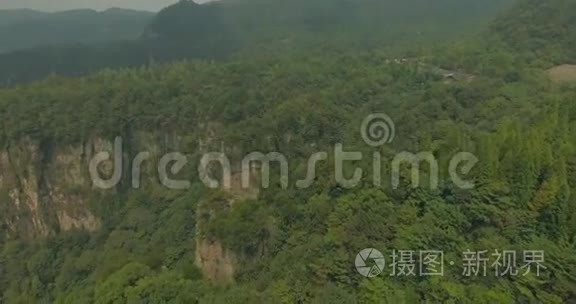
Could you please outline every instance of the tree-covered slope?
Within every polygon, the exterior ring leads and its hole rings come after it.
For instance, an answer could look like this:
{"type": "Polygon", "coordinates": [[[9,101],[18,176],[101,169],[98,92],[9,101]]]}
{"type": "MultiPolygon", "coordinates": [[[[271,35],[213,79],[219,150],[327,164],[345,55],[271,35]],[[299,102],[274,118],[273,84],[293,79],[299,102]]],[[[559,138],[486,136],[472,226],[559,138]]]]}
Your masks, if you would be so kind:
{"type": "Polygon", "coordinates": [[[491,34],[514,50],[527,55],[533,60],[540,60],[544,62],[560,64],[576,62],[576,52],[574,48],[576,44],[576,1],[570,0],[550,0],[546,1],[528,0],[521,0],[508,13],[497,20],[491,28],[491,34]]]}
{"type": "MultiPolygon", "coordinates": [[[[492,32],[475,42],[466,41],[436,49],[402,49],[402,54],[416,54],[402,61],[396,50],[322,46],[340,45],[334,37],[350,42],[356,35],[337,35],[331,20],[344,12],[322,6],[312,15],[325,17],[322,22],[296,24],[299,12],[284,4],[285,15],[273,10],[242,36],[237,28],[226,27],[225,37],[257,44],[226,63],[209,60],[158,64],[159,53],[133,51],[152,63],[144,67],[103,71],[72,79],[55,76],[30,84],[0,90],[0,303],[488,303],[570,303],[576,300],[576,122],[575,85],[549,82],[535,55],[540,51],[497,37],[492,32]],[[283,153],[289,160],[289,187],[283,189],[274,164],[270,187],[247,192],[207,188],[197,170],[205,152],[225,152],[234,165],[252,151],[283,153]],[[96,149],[111,150],[115,136],[124,138],[124,159],[133,160],[141,152],[152,152],[144,164],[140,188],[132,188],[131,169],[112,190],[95,190],[87,172],[88,161],[96,149]],[[419,188],[409,184],[414,172],[407,166],[400,169],[399,187],[391,185],[391,162],[399,152],[430,152],[439,162],[438,188],[428,186],[433,169],[423,164],[417,169],[421,177],[419,188]],[[362,137],[360,126],[369,113],[387,113],[396,124],[395,140],[384,146],[370,147],[362,137]],[[189,161],[177,177],[191,181],[188,190],[170,190],[162,186],[156,167],[160,155],[177,151],[185,154],[189,161]],[[357,167],[365,176],[356,187],[347,188],[335,178],[334,149],[340,142],[346,151],[362,152],[362,160],[348,162],[344,174],[350,178],[357,167]],[[387,264],[381,275],[366,279],[355,269],[356,254],[366,247],[383,251],[387,264]],[[470,172],[459,172],[475,185],[470,189],[459,188],[451,180],[450,159],[459,152],[471,152],[479,161],[470,172]],[[440,250],[445,254],[443,276],[418,275],[419,251],[440,250]],[[301,190],[294,182],[307,176],[309,156],[327,150],[329,160],[318,163],[312,186],[301,190]],[[410,269],[392,261],[398,250],[416,251],[415,275],[398,275],[399,269],[410,269]],[[525,252],[544,252],[545,259],[538,275],[534,264],[526,268],[525,252]],[[382,185],[373,183],[375,151],[382,155],[382,185]],[[487,261],[466,259],[466,253],[483,253],[487,261]],[[285,21],[266,20],[268,16],[286,16],[285,21]],[[276,21],[277,27],[259,27],[276,21]]],[[[171,28],[204,7],[182,2],[181,10],[167,9],[147,31],[145,40],[167,43],[189,35],[217,43],[209,28],[171,28]]],[[[186,40],[160,49],[168,59],[172,49],[190,50],[186,40]]],[[[217,24],[227,25],[242,19],[218,14],[217,24]]],[[[353,16],[359,7],[345,7],[353,16]]]]}
{"type": "MultiPolygon", "coordinates": [[[[38,143],[37,166],[16,168],[22,186],[36,178],[35,169],[45,173],[43,179],[70,171],[70,161],[63,167],[54,167],[55,162],[70,159],[59,153],[95,137],[111,140],[120,134],[127,143],[126,159],[132,159],[146,141],[151,151],[186,153],[190,161],[183,174],[193,183],[188,191],[170,191],[153,182],[155,170],[148,171],[141,190],[130,190],[128,180],[109,192],[90,193],[89,178],[75,178],[88,183],[62,189],[82,201],[103,222],[93,233],[66,229],[39,240],[14,239],[12,225],[2,225],[4,239],[0,246],[0,288],[5,302],[106,303],[271,303],[347,303],[456,302],[493,303],[529,302],[560,303],[574,300],[576,259],[573,242],[576,236],[574,196],[576,185],[574,162],[576,109],[571,101],[575,91],[547,83],[540,70],[520,69],[516,80],[480,73],[470,82],[449,82],[419,65],[386,63],[387,53],[321,54],[217,63],[197,62],[98,73],[86,78],[70,79],[52,78],[39,83],[0,91],[1,140],[14,166],[26,164],[26,148],[38,143]],[[370,179],[349,190],[335,181],[331,161],[318,166],[317,177],[312,187],[281,189],[275,176],[270,187],[247,199],[230,192],[207,189],[197,177],[196,164],[203,151],[225,151],[233,161],[252,151],[278,151],[290,158],[290,177],[294,180],[305,177],[308,156],[317,151],[332,151],[335,143],[344,143],[346,151],[362,151],[367,158],[353,164],[372,173],[371,154],[380,151],[386,164],[400,151],[430,151],[438,157],[441,169],[456,152],[471,151],[481,160],[468,176],[477,186],[470,190],[459,189],[449,182],[447,173],[443,168],[439,189],[431,189],[424,183],[416,190],[403,180],[411,175],[408,169],[402,171],[403,182],[397,190],[386,181],[382,187],[374,186],[370,179]],[[392,250],[442,250],[455,266],[447,266],[443,277],[393,277],[388,270],[372,280],[357,274],[353,259],[361,249],[372,247],[384,251],[389,263],[392,250]],[[487,265],[488,276],[465,276],[462,252],[492,250],[545,250],[546,260],[540,276],[518,268],[518,275],[495,276],[493,267],[487,265]],[[373,112],[386,112],[398,124],[395,142],[375,151],[363,142],[358,129],[364,117],[373,112]],[[222,282],[214,272],[214,265],[231,265],[222,282]]],[[[1,195],[4,219],[10,224],[26,215],[46,216],[47,212],[28,213],[26,205],[14,203],[9,195],[1,195]]],[[[500,65],[488,58],[477,65],[497,69],[500,65]]]]}

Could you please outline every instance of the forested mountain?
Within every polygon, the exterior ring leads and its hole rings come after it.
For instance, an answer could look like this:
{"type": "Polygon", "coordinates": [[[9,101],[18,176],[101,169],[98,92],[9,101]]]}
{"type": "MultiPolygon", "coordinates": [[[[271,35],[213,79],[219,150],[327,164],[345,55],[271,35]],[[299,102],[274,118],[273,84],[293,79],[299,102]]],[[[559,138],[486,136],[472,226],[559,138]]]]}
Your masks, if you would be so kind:
{"type": "Polygon", "coordinates": [[[6,52],[35,47],[77,44],[90,44],[140,38],[145,27],[154,17],[153,13],[113,8],[100,12],[92,10],[77,10],[52,13],[37,12],[29,10],[8,10],[0,11],[0,52],[6,52]]]}
{"type": "MultiPolygon", "coordinates": [[[[575,209],[574,133],[576,114],[574,90],[554,87],[538,71],[518,70],[522,78],[514,82],[481,73],[471,82],[446,83],[442,78],[413,66],[385,64],[387,54],[367,54],[289,57],[272,61],[257,59],[221,63],[195,62],[103,73],[72,80],[54,78],[20,88],[0,91],[3,148],[0,153],[3,232],[0,288],[7,303],[53,302],[58,303],[295,303],[381,303],[446,302],[502,303],[521,302],[561,303],[576,298],[575,209]],[[209,190],[198,181],[196,167],[203,152],[225,151],[233,161],[252,151],[280,151],[290,159],[290,177],[304,178],[307,157],[317,151],[332,151],[334,143],[343,142],[348,151],[374,152],[363,143],[358,130],[364,116],[377,111],[384,111],[397,121],[397,141],[381,150],[387,163],[399,151],[431,151],[440,157],[440,168],[447,168],[447,160],[459,151],[473,152],[481,161],[469,177],[478,185],[472,190],[457,189],[442,175],[440,189],[412,188],[407,183],[398,189],[371,186],[370,182],[349,190],[334,182],[331,166],[319,166],[315,183],[308,189],[281,189],[274,177],[272,188],[244,192],[209,190]],[[443,250],[456,266],[446,268],[444,277],[389,277],[388,267],[382,276],[369,279],[357,274],[353,262],[358,250],[371,247],[387,250],[443,250]],[[130,176],[113,191],[95,191],[91,186],[86,164],[93,149],[109,149],[115,136],[124,137],[126,160],[145,150],[153,153],[139,190],[130,189],[130,176]],[[462,251],[494,250],[546,250],[546,264],[539,277],[521,270],[518,276],[496,276],[489,265],[487,276],[463,276],[462,251]],[[182,151],[190,161],[182,176],[193,183],[189,191],[168,190],[159,185],[155,173],[156,159],[171,151],[182,151]]],[[[356,163],[365,172],[372,172],[369,162],[356,163]]],[[[489,60],[477,62],[479,66],[501,67],[489,60]]],[[[409,179],[409,169],[401,174],[409,179]]]]}
{"type": "Polygon", "coordinates": [[[474,33],[485,25],[502,9],[513,0],[485,0],[481,1],[463,0],[441,0],[437,1],[417,0],[404,1],[388,0],[320,0],[296,1],[224,0],[200,5],[190,1],[182,1],[160,12],[148,27],[141,29],[147,33],[140,41],[99,45],[95,47],[80,45],[69,47],[53,46],[20,51],[0,56],[0,83],[11,84],[24,80],[37,79],[52,73],[68,75],[77,75],[107,67],[125,67],[157,62],[196,58],[217,59],[228,57],[241,51],[253,55],[260,52],[264,56],[297,50],[322,47],[333,49],[373,49],[379,47],[397,48],[411,44],[416,48],[452,39],[461,35],[474,33]]]}
{"type": "Polygon", "coordinates": [[[525,52],[533,60],[539,60],[560,63],[576,63],[576,51],[574,47],[576,40],[576,33],[574,29],[576,22],[576,1],[570,0],[556,0],[542,1],[533,0],[529,1],[521,1],[507,14],[498,19],[491,28],[491,33],[516,51],[525,52]]]}
{"type": "MultiPolygon", "coordinates": [[[[301,2],[238,0],[211,6],[182,2],[161,12],[145,31],[146,49],[138,43],[114,63],[137,66],[140,55],[150,64],[133,68],[108,69],[82,77],[51,76],[41,81],[0,89],[0,303],[522,303],[570,303],[576,301],[576,104],[576,83],[552,83],[543,69],[555,62],[537,55],[544,50],[506,35],[517,30],[539,41],[541,28],[549,28],[550,18],[534,18],[526,29],[502,28],[502,22],[519,26],[525,16],[513,14],[535,2],[525,0],[477,36],[433,48],[415,35],[400,46],[390,47],[381,38],[379,29],[371,26],[379,13],[366,9],[365,2],[335,1],[301,2]],[[282,153],[289,161],[287,187],[279,176],[281,167],[273,163],[270,188],[251,183],[248,188],[238,186],[242,158],[254,151],[282,153]],[[233,165],[231,188],[207,187],[199,165],[208,152],[224,153],[233,165]],[[420,185],[410,183],[415,171],[409,166],[399,168],[398,185],[393,186],[393,158],[405,152],[429,152],[438,162],[438,186],[433,188],[433,166],[420,165],[420,185]],[[366,116],[384,112],[396,123],[393,141],[375,148],[360,130],[366,116]],[[89,162],[101,151],[113,152],[116,137],[122,137],[121,155],[95,169],[105,176],[114,176],[114,167],[123,169],[117,184],[106,190],[94,186],[89,162]],[[385,253],[386,265],[376,277],[363,277],[354,266],[360,250],[373,247],[385,253]],[[189,161],[171,177],[189,181],[188,187],[171,191],[158,169],[164,156],[180,152],[189,161]],[[355,188],[338,181],[335,151],[340,143],[345,151],[362,153],[363,159],[346,163],[343,174],[350,178],[362,168],[363,179],[355,188]],[[197,60],[160,64],[178,52],[201,54],[215,48],[226,55],[225,40],[240,52],[225,60],[197,60]],[[449,163],[461,151],[473,154],[479,162],[463,174],[474,187],[457,187],[449,163]],[[443,251],[444,265],[442,276],[421,274],[419,251],[443,251]],[[309,156],[326,150],[328,159],[318,162],[311,187],[299,187],[296,181],[308,176],[309,156]],[[541,266],[528,263],[526,252],[546,254],[541,266]],[[240,9],[244,3],[262,8],[254,19],[247,17],[255,11],[240,9]],[[133,178],[138,158],[143,160],[139,178],[133,178]],[[348,22],[357,27],[335,30],[348,22]],[[379,171],[382,184],[373,182],[379,171]],[[209,48],[192,42],[212,43],[209,48]],[[293,9],[306,4],[304,12],[293,9]]],[[[436,20],[447,21],[448,12],[426,5],[431,21],[413,22],[415,15],[393,18],[382,33],[412,33],[416,30],[434,31],[427,22],[449,30],[436,20]]],[[[569,54],[573,27],[549,39],[559,54],[569,54]]],[[[561,11],[567,1],[555,1],[543,13],[561,24],[576,13],[561,11]]],[[[264,168],[253,167],[247,176],[257,182],[264,168]]],[[[73,63],[69,57],[58,55],[62,66],[73,63]]],[[[208,171],[225,183],[217,168],[208,171]]],[[[126,44],[118,44],[118,52],[126,52],[126,44]]]]}

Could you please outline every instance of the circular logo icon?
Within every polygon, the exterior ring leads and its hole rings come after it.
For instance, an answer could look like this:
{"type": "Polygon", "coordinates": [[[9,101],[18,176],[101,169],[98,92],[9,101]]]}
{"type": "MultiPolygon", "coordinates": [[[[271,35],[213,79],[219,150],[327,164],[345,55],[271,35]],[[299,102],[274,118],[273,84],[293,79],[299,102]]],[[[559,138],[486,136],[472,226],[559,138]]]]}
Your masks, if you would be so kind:
{"type": "Polygon", "coordinates": [[[377,276],[384,270],[385,264],[385,260],[383,254],[379,251],[373,248],[368,248],[362,250],[356,257],[355,261],[355,265],[357,270],[362,276],[371,278],[377,276]]]}
{"type": "Polygon", "coordinates": [[[394,139],[395,135],[395,125],[392,119],[387,115],[383,113],[377,113],[369,115],[365,118],[363,122],[361,127],[361,131],[362,137],[366,144],[373,147],[378,147],[383,145],[387,143],[391,143],[394,139]]]}

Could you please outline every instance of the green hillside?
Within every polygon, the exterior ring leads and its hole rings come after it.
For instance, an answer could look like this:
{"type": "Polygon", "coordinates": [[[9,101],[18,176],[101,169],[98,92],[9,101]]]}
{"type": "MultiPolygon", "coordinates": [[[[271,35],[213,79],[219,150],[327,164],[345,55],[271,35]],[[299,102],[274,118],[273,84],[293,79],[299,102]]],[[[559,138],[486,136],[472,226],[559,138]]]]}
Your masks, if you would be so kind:
{"type": "MultiPolygon", "coordinates": [[[[167,303],[260,303],[301,301],[305,303],[381,303],[449,301],[483,303],[535,302],[560,303],[574,299],[576,262],[573,240],[576,235],[574,197],[575,178],[572,134],[576,119],[573,90],[563,90],[543,81],[539,73],[519,71],[523,78],[514,82],[478,74],[472,83],[448,83],[426,70],[385,64],[386,54],[368,54],[292,57],[274,61],[258,60],[215,64],[199,62],[103,73],[75,80],[52,79],[16,89],[0,91],[0,109],[4,144],[14,164],[26,164],[28,147],[37,141],[43,148],[39,163],[20,178],[59,176],[55,162],[72,157],[62,153],[94,137],[109,140],[120,134],[131,147],[129,159],[141,150],[182,151],[192,160],[184,175],[194,184],[189,191],[166,190],[154,182],[150,172],[141,190],[130,190],[127,186],[99,194],[76,184],[73,195],[87,198],[89,209],[102,220],[102,228],[93,233],[72,230],[39,240],[13,239],[13,225],[2,227],[9,240],[2,245],[0,290],[8,303],[50,302],[121,303],[167,303]],[[443,172],[439,189],[429,189],[426,183],[414,190],[407,183],[395,190],[388,186],[374,188],[368,180],[359,187],[347,190],[334,181],[331,166],[321,166],[314,186],[304,189],[272,187],[247,200],[234,194],[206,189],[195,176],[200,151],[221,151],[223,146],[233,160],[251,151],[280,151],[290,159],[290,176],[304,177],[307,157],[315,151],[331,151],[333,143],[343,142],[348,151],[374,152],[363,143],[358,130],[363,118],[370,113],[386,111],[397,123],[397,141],[382,149],[387,163],[399,151],[431,151],[440,158],[440,168],[446,168],[448,159],[458,151],[471,151],[482,161],[468,177],[478,185],[472,190],[456,189],[443,172]],[[445,277],[392,277],[362,278],[352,264],[358,251],[371,246],[389,252],[393,249],[443,250],[457,265],[446,269],[445,277]],[[487,276],[463,276],[462,251],[493,250],[546,250],[546,268],[539,276],[522,271],[516,276],[497,277],[491,267],[487,276]],[[202,240],[218,244],[235,256],[232,276],[218,276],[194,262],[199,253],[209,249],[202,240]],[[202,280],[203,275],[216,276],[214,280],[202,280]]],[[[48,229],[60,230],[58,220],[49,216],[56,205],[48,205],[39,213],[48,216],[48,229]]],[[[11,220],[22,221],[19,211],[9,208],[2,213],[11,220]]],[[[366,173],[372,170],[369,162],[356,162],[366,173]]],[[[224,264],[226,257],[213,252],[212,257],[224,264]]]]}
{"type": "Polygon", "coordinates": [[[546,1],[525,0],[519,1],[509,13],[499,18],[491,28],[491,34],[502,41],[513,49],[529,56],[531,60],[557,64],[568,63],[576,63],[576,52],[573,47],[576,42],[576,32],[574,28],[575,20],[576,1],[570,0],[552,0],[546,1]]]}
{"type": "Polygon", "coordinates": [[[202,5],[184,1],[159,13],[146,28],[141,41],[71,48],[41,48],[0,56],[0,74],[32,79],[53,71],[68,74],[0,89],[0,303],[188,304],[301,303],[573,303],[576,297],[576,84],[550,82],[545,69],[557,62],[570,62],[574,28],[567,26],[576,16],[568,1],[553,0],[547,5],[525,0],[483,30],[481,26],[502,2],[463,2],[455,0],[392,2],[334,0],[294,1],[239,0],[202,5]],[[242,163],[254,151],[285,156],[287,165],[242,163]],[[366,118],[376,113],[389,115],[374,130],[362,125],[366,118]],[[91,166],[103,151],[114,152],[116,144],[123,149],[112,160],[91,166]],[[102,179],[113,179],[120,168],[117,182],[107,188],[95,183],[94,172],[102,179]],[[231,162],[230,188],[226,184],[224,155],[231,162]],[[201,171],[205,155],[222,161],[201,171]],[[311,160],[326,151],[326,158],[314,163],[314,176],[310,170],[311,160]],[[261,185],[266,169],[271,169],[269,186],[261,185]],[[391,140],[382,145],[373,144],[379,134],[391,140]],[[475,163],[453,163],[462,154],[475,163]],[[251,184],[241,187],[242,169],[251,184]],[[207,175],[220,182],[216,188],[206,180],[207,175]],[[184,187],[173,187],[169,180],[184,182],[184,187]],[[396,158],[413,155],[398,166],[396,158]],[[360,174],[357,184],[341,178],[351,179],[360,174]]]}

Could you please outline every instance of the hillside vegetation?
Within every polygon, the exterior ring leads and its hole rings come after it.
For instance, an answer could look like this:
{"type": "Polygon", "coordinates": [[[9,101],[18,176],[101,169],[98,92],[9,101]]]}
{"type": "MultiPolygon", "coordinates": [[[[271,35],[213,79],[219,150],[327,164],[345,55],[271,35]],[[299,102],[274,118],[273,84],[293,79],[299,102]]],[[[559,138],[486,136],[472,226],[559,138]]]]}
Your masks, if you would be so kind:
{"type": "Polygon", "coordinates": [[[576,5],[576,1],[570,0],[551,0],[547,1],[525,0],[517,3],[508,13],[497,20],[491,27],[491,34],[505,43],[513,50],[523,52],[533,61],[540,61],[544,63],[553,63],[557,64],[570,63],[576,63],[576,51],[573,46],[576,39],[576,31],[574,30],[576,5]]]}
{"type": "MultiPolygon", "coordinates": [[[[361,141],[357,128],[367,114],[384,110],[398,122],[397,141],[383,151],[388,159],[401,150],[430,150],[441,157],[441,168],[456,151],[472,151],[482,160],[471,176],[478,186],[472,190],[459,190],[444,179],[439,190],[403,186],[397,190],[366,185],[347,191],[334,182],[330,168],[323,166],[312,189],[281,189],[275,186],[252,199],[225,208],[227,194],[208,191],[193,177],[194,189],[184,193],[171,192],[150,184],[138,192],[120,188],[120,194],[92,201],[93,211],[105,221],[98,233],[69,232],[41,241],[9,240],[3,244],[0,288],[9,303],[38,302],[130,303],[143,301],[184,303],[311,302],[326,303],[444,301],[473,301],[477,303],[533,302],[560,303],[574,298],[576,258],[573,241],[576,234],[574,200],[573,138],[576,110],[570,101],[575,91],[554,87],[538,72],[520,70],[520,79],[513,81],[479,74],[474,82],[446,84],[443,79],[412,66],[385,65],[385,53],[313,57],[292,57],[271,61],[258,60],[215,64],[199,62],[104,73],[73,80],[51,79],[29,86],[1,92],[3,143],[14,146],[25,136],[51,147],[80,141],[97,133],[105,138],[121,135],[128,140],[139,131],[184,134],[194,142],[210,135],[211,142],[224,144],[233,156],[251,151],[281,151],[291,158],[291,175],[303,177],[306,157],[316,150],[330,150],[333,143],[344,142],[348,150],[370,151],[361,141]],[[401,248],[441,249],[459,264],[461,251],[500,248],[519,250],[546,249],[547,264],[541,275],[465,278],[458,266],[443,277],[400,278],[384,276],[369,280],[357,275],[352,262],[357,252],[366,246],[389,250],[401,248]],[[238,256],[232,284],[227,287],[200,279],[202,271],[194,261],[198,237],[216,240],[238,256]],[[220,127],[202,133],[207,122],[220,127]],[[40,113],[35,120],[25,119],[31,112],[40,113]]],[[[361,161],[360,166],[370,173],[370,164],[361,161]]],[[[188,152],[195,156],[198,150],[193,145],[188,152]]],[[[194,176],[195,168],[190,166],[187,176],[194,176]]]]}
{"type": "MultiPolygon", "coordinates": [[[[550,82],[545,71],[554,60],[537,56],[543,49],[512,40],[500,23],[525,24],[529,38],[549,24],[511,18],[499,20],[474,41],[466,40],[436,48],[418,48],[418,39],[399,48],[350,46],[349,41],[362,42],[362,22],[377,22],[364,2],[330,1],[339,5],[330,7],[324,2],[282,2],[277,8],[255,0],[236,1],[210,6],[182,2],[161,12],[143,37],[172,59],[172,48],[186,54],[194,44],[173,38],[196,37],[214,47],[227,40],[243,51],[227,61],[194,60],[160,64],[157,53],[148,54],[149,65],[134,68],[107,69],[82,77],[51,76],[41,81],[0,90],[0,166],[0,208],[0,303],[465,303],[569,303],[576,300],[576,103],[576,84],[550,82]],[[178,176],[191,181],[190,189],[175,191],[161,186],[155,170],[146,170],[141,189],[132,189],[128,175],[113,189],[98,192],[64,152],[72,149],[87,166],[85,143],[97,141],[109,148],[116,135],[125,139],[125,159],[132,160],[145,146],[157,155],[181,150],[191,161],[178,176]],[[198,176],[197,166],[204,152],[225,152],[234,163],[252,151],[279,151],[289,159],[290,181],[306,177],[309,155],[328,150],[328,160],[318,164],[313,186],[301,190],[292,183],[284,190],[278,176],[279,168],[273,165],[271,186],[245,195],[204,186],[198,176]],[[392,276],[392,250],[442,250],[445,255],[444,276],[392,276]],[[394,156],[403,151],[429,151],[437,158],[440,170],[438,188],[430,187],[432,169],[423,164],[418,170],[422,175],[420,187],[410,185],[411,168],[402,166],[398,188],[391,186],[390,165],[394,156]],[[382,154],[382,185],[375,185],[369,177],[351,189],[335,180],[334,145],[341,143],[346,151],[362,151],[364,158],[344,168],[348,178],[357,166],[368,176],[374,175],[373,152],[382,154]],[[396,123],[396,135],[392,143],[378,147],[367,146],[360,133],[362,122],[370,113],[387,113],[396,123]],[[355,256],[364,248],[376,248],[386,254],[386,268],[378,277],[364,278],[354,267],[355,256]],[[480,162],[464,176],[475,185],[470,189],[459,188],[450,180],[449,160],[460,151],[474,154],[480,162]],[[83,208],[99,219],[99,225],[91,231],[58,225],[67,211],[83,208]],[[486,275],[465,273],[463,252],[487,251],[486,275]],[[523,269],[522,252],[545,251],[544,269],[523,269]],[[495,251],[512,250],[519,254],[509,272],[490,255],[495,251]],[[45,236],[22,235],[14,223],[43,224],[45,236]],[[62,204],[46,205],[54,195],[45,189],[55,189],[76,200],[62,204]],[[343,17],[357,14],[356,27],[337,34],[343,17]],[[257,5],[268,12],[250,23],[248,5],[257,5]],[[6,176],[14,176],[14,189],[5,189],[6,176]],[[73,180],[70,185],[48,185],[53,180],[73,180]],[[234,20],[253,30],[227,26],[234,20]],[[292,5],[305,5],[305,12],[291,11],[292,5]],[[209,15],[214,28],[201,27],[209,15]],[[31,191],[34,184],[43,184],[39,191],[31,191]],[[182,27],[189,22],[199,22],[195,27],[182,27]],[[245,3],[246,11],[232,9],[245,3]],[[39,204],[25,204],[36,197],[39,204]],[[229,15],[218,13],[227,6],[229,15]]],[[[562,61],[570,59],[569,38],[576,29],[571,28],[556,40],[550,39],[562,61]]],[[[387,33],[420,30],[415,22],[405,27],[393,25],[387,33]]],[[[423,6],[421,11],[433,10],[440,21],[447,18],[437,6],[423,6]]],[[[550,17],[564,18],[565,11],[552,5],[550,17]]],[[[536,3],[528,0],[511,11],[536,3]]],[[[126,58],[117,64],[139,64],[126,58]]],[[[561,6],[569,2],[553,0],[561,6]]]]}

